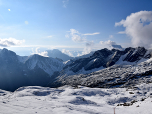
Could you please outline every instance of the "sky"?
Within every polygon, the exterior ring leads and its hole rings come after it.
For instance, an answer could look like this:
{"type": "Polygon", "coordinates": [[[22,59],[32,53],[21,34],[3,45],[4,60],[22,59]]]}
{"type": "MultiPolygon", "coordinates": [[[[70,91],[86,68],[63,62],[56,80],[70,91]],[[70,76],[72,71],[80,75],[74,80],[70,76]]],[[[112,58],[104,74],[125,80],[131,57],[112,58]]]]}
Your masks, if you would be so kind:
{"type": "Polygon", "coordinates": [[[129,47],[145,46],[147,48],[151,48],[152,40],[152,22],[152,6],[151,8],[152,0],[88,0],[0,0],[0,48],[6,48],[11,50],[22,56],[38,53],[43,55],[44,53],[46,56],[45,50],[58,49],[67,54],[72,54],[71,51],[82,51],[79,55],[88,53],[92,51],[99,50],[105,48],[112,49],[111,45],[120,45],[124,48],[129,47]]]}

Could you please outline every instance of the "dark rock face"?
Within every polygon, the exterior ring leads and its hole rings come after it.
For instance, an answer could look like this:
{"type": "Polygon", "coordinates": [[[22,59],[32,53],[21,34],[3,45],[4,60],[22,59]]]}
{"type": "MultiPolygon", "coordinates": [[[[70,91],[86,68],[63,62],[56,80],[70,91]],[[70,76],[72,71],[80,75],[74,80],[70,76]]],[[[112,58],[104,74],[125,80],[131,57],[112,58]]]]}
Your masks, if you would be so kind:
{"type": "MultiPolygon", "coordinates": [[[[114,49],[109,51],[104,50],[95,52],[95,54],[89,58],[88,58],[88,62],[89,62],[91,67],[88,68],[92,69],[90,68],[95,68],[97,67],[93,64],[98,60],[97,65],[103,65],[105,68],[105,64],[107,68],[101,70],[97,72],[93,72],[89,74],[82,74],[70,76],[68,76],[57,81],[57,83],[60,83],[60,85],[68,85],[75,86],[79,85],[91,87],[111,88],[122,87],[131,87],[141,83],[152,83],[152,61],[140,63],[141,64],[131,65],[117,65],[115,64],[120,58],[122,55],[122,61],[132,62],[136,63],[137,62],[143,58],[147,59],[151,57],[151,53],[147,51],[144,47],[133,48],[129,47],[131,48],[127,48],[123,51],[118,50],[114,49]],[[93,60],[96,59],[96,61],[92,63],[89,60],[93,60]],[[104,52],[104,54],[100,53],[103,52],[104,52]],[[107,58],[102,58],[102,57],[106,57],[107,58]]],[[[86,67],[85,65],[84,68],[86,67]]]]}
{"type": "Polygon", "coordinates": [[[0,89],[8,90],[9,91],[13,91],[22,86],[48,86],[46,85],[50,82],[51,78],[45,71],[37,66],[33,69],[31,70],[28,68],[26,63],[23,63],[19,61],[17,55],[13,52],[6,49],[4,49],[0,51],[0,89]]]}
{"type": "Polygon", "coordinates": [[[87,70],[91,70],[95,68],[98,68],[102,66],[106,68],[111,66],[115,64],[120,58],[121,56],[126,55],[123,60],[123,61],[132,62],[137,62],[142,58],[150,58],[151,56],[150,54],[146,55],[145,55],[147,51],[144,47],[133,48],[129,47],[130,48],[127,48],[123,51],[122,51],[115,49],[110,50],[106,49],[102,49],[97,51],[91,56],[87,58],[80,59],[73,61],[70,62],[72,63],[68,65],[63,68],[63,70],[68,69],[66,68],[70,68],[70,70],[76,73],[77,72],[83,68],[87,71],[87,70]]]}
{"type": "Polygon", "coordinates": [[[152,61],[150,62],[145,62],[144,64],[140,64],[135,66],[129,65],[115,65],[104,69],[97,72],[93,72],[89,74],[84,74],[78,75],[68,76],[65,78],[59,81],[58,84],[60,81],[60,85],[69,85],[73,86],[80,85],[90,87],[108,88],[126,87],[131,87],[135,86],[139,84],[146,83],[152,83],[152,61]]]}
{"type": "Polygon", "coordinates": [[[126,54],[125,51],[113,50],[114,52],[113,56],[110,58],[106,65],[106,67],[109,67],[115,64],[119,59],[122,55],[126,54]]]}
{"type": "Polygon", "coordinates": [[[1,62],[0,67],[0,88],[3,89],[8,90],[12,90],[18,86],[21,85],[21,82],[23,86],[24,84],[25,83],[27,79],[24,75],[23,68],[24,70],[24,66],[20,63],[19,62],[17,59],[17,57],[15,53],[11,51],[6,50],[8,49],[3,49],[2,51],[1,49],[0,56],[0,64],[1,62]],[[21,80],[22,77],[22,82],[21,80]]]}
{"type": "Polygon", "coordinates": [[[72,63],[64,67],[63,69],[65,69],[69,67],[70,67],[70,70],[74,71],[72,72],[77,72],[83,68],[83,66],[85,70],[90,70],[96,68],[98,68],[102,66],[106,67],[106,65],[107,57],[113,53],[113,52],[107,49],[104,49],[96,51],[93,55],[87,58],[77,59],[79,60],[73,61],[72,62],[72,63]]]}
{"type": "Polygon", "coordinates": [[[139,47],[135,49],[133,48],[129,50],[125,59],[123,60],[126,61],[133,62],[138,61],[142,58],[143,58],[147,50],[143,47],[139,47]]]}

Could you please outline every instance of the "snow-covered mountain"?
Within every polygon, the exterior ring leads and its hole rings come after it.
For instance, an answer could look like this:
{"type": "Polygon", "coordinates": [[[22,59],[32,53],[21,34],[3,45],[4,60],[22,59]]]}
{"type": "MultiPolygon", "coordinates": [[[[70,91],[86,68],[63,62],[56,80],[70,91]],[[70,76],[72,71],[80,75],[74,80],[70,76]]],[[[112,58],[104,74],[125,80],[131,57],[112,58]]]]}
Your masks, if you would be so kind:
{"type": "Polygon", "coordinates": [[[74,58],[72,57],[71,57],[63,53],[59,50],[58,49],[55,49],[51,50],[47,50],[48,54],[49,57],[63,59],[61,60],[66,61],[72,59],[74,58]]]}
{"type": "Polygon", "coordinates": [[[111,45],[112,48],[120,50],[124,50],[123,49],[121,45],[111,45]]]}
{"type": "Polygon", "coordinates": [[[152,94],[152,64],[151,51],[144,48],[144,47],[133,48],[129,47],[122,51],[114,49],[112,50],[104,49],[96,51],[92,56],[69,61],[63,64],[60,60],[48,57],[43,57],[39,55],[26,56],[22,57],[17,55],[13,52],[6,49],[0,50],[0,89],[5,89],[0,91],[0,113],[6,113],[4,114],[15,113],[44,113],[46,114],[50,112],[54,114],[59,113],[76,113],[80,113],[84,114],[89,113],[93,114],[98,113],[109,114],[114,112],[115,109],[116,114],[132,114],[136,113],[147,114],[151,114],[152,112],[151,108],[152,94]],[[47,88],[54,85],[54,87],[63,86],[58,88],[47,88]],[[9,92],[5,90],[15,91],[13,92],[9,92]],[[47,86],[47,87],[39,87],[41,86],[47,86]],[[21,87],[23,86],[29,86],[27,87],[21,87]]]}
{"type": "MultiPolygon", "coordinates": [[[[62,85],[70,84],[71,85],[80,85],[94,87],[99,87],[95,85],[99,83],[100,87],[110,87],[118,84],[123,82],[125,79],[125,84],[130,79],[133,74],[134,68],[135,65],[139,65],[138,69],[142,69],[142,68],[146,69],[150,69],[151,67],[151,63],[146,63],[150,66],[146,67],[146,68],[139,64],[147,60],[150,60],[151,55],[151,51],[149,51],[143,47],[132,48],[130,47],[131,48],[127,48],[124,50],[118,50],[114,49],[110,50],[106,49],[102,49],[95,52],[90,56],[82,58],[72,59],[66,62],[62,62],[61,60],[49,57],[44,57],[39,55],[23,56],[19,56],[17,55],[13,52],[6,49],[1,50],[0,53],[0,88],[7,90],[14,90],[21,86],[33,85],[44,86],[56,87],[62,85]],[[117,79],[117,74],[119,74],[119,81],[114,79],[117,79]],[[109,82],[109,78],[115,81],[109,82]],[[102,84],[104,81],[105,85],[102,84]],[[96,74],[96,76],[93,75],[96,74]],[[131,66],[126,66],[129,65],[131,66]],[[108,70],[111,69],[113,70],[108,70]],[[114,71],[116,70],[117,72],[114,71]],[[106,76],[105,78],[103,77],[106,76]]],[[[145,71],[146,70],[142,70],[142,76],[145,71]]]]}
{"type": "Polygon", "coordinates": [[[106,49],[102,49],[95,52],[94,53],[92,56],[86,58],[74,59],[67,62],[61,73],[61,77],[63,75],[70,75],[79,74],[90,73],[94,71],[100,70],[106,68],[107,68],[116,64],[121,65],[126,65],[130,64],[130,65],[139,63],[148,59],[151,57],[151,52],[144,48],[145,47],[141,47],[133,48],[129,47],[124,50],[119,50],[115,49],[109,50],[105,48],[106,49]]]}
{"type": "Polygon", "coordinates": [[[32,70],[33,69],[36,67],[38,67],[42,69],[51,76],[55,71],[60,71],[63,67],[63,62],[60,61],[56,59],[48,57],[45,57],[35,54],[30,56],[29,55],[28,60],[25,61],[25,65],[30,69],[32,70]]]}
{"type": "Polygon", "coordinates": [[[110,67],[94,72],[93,72],[89,74],[82,74],[69,76],[63,77],[59,77],[59,78],[58,82],[62,85],[69,85],[73,86],[80,85],[90,87],[98,87],[107,88],[124,87],[131,87],[139,84],[146,83],[152,83],[152,59],[148,59],[148,60],[135,65],[114,65],[110,67]]]}
{"type": "Polygon", "coordinates": [[[54,80],[54,77],[50,77],[52,76],[54,72],[59,71],[62,69],[63,65],[64,64],[60,61],[56,59],[48,57],[44,57],[39,55],[35,55],[29,56],[30,57],[24,56],[22,57],[17,55],[12,51],[10,51],[4,48],[0,52],[0,88],[3,89],[12,91],[22,86],[34,85],[47,86],[47,84],[54,80]]]}
{"type": "Polygon", "coordinates": [[[106,49],[102,50],[99,50],[99,52],[94,52],[96,53],[95,58],[90,61],[89,61],[89,57],[85,62],[89,62],[88,63],[85,64],[94,67],[93,69],[86,71],[84,66],[82,71],[82,69],[79,70],[80,66],[79,65],[86,65],[81,63],[85,60],[82,59],[80,64],[78,62],[75,66],[75,61],[64,68],[62,69],[64,69],[60,74],[56,83],[57,84],[61,86],[62,85],[69,85],[73,86],[80,85],[90,87],[100,87],[104,88],[123,87],[131,87],[138,84],[147,83],[152,83],[152,63],[151,52],[142,47],[137,47],[139,48],[128,48],[123,51],[117,51],[113,50],[111,51],[106,49]],[[99,63],[99,61],[94,65],[94,61],[95,63],[96,59],[100,59],[101,63],[99,63]],[[106,59],[101,60],[103,55],[105,59],[106,57],[107,55],[107,59],[106,59]],[[100,65],[99,68],[95,68],[97,67],[95,65],[100,65]],[[78,71],[74,73],[73,69],[78,71]],[[103,53],[102,53],[104,50],[104,56],[103,53]],[[113,64],[109,63],[113,62],[113,64]],[[114,51],[114,53],[111,52],[114,51]]]}

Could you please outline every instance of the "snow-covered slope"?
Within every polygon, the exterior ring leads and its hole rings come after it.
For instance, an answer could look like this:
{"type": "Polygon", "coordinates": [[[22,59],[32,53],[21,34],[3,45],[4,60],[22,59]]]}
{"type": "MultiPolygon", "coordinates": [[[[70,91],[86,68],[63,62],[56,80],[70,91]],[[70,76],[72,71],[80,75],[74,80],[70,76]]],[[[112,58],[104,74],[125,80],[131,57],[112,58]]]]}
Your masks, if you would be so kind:
{"type": "Polygon", "coordinates": [[[108,50],[106,49],[97,51],[90,57],[86,58],[82,58],[75,61],[70,61],[65,63],[65,66],[62,71],[63,63],[59,60],[47,57],[43,57],[38,55],[34,55],[29,57],[23,57],[17,56],[14,52],[4,49],[0,51],[0,87],[6,90],[0,90],[0,113],[5,114],[11,114],[9,113],[18,114],[29,114],[33,113],[48,114],[79,114],[114,114],[114,108],[115,110],[115,114],[152,114],[151,104],[152,102],[152,64],[151,51],[147,51],[145,48],[140,47],[136,48],[128,48],[123,51],[115,50],[108,50]],[[63,86],[58,88],[40,87],[41,86],[50,86],[50,82],[55,86],[63,86]],[[14,91],[16,88],[19,88],[13,92],[4,91],[7,90],[14,91]],[[52,76],[50,78],[51,72],[54,72],[52,76]],[[22,86],[29,86],[27,87],[20,87],[22,86]]]}
{"type": "Polygon", "coordinates": [[[39,55],[33,55],[28,57],[26,56],[21,56],[15,55],[17,54],[12,51],[8,50],[4,48],[0,52],[0,89],[4,89],[6,90],[13,91],[18,88],[24,86],[34,85],[41,86],[46,86],[56,78],[54,77],[50,77],[55,73],[53,72],[59,71],[62,69],[63,65],[64,64],[60,61],[56,59],[48,57],[44,57],[39,55]]]}
{"type": "Polygon", "coordinates": [[[92,56],[84,58],[76,59],[71,60],[65,63],[65,66],[60,74],[60,77],[64,76],[63,77],[71,75],[91,73],[92,71],[96,71],[100,70],[104,68],[107,68],[114,65],[134,65],[139,64],[139,63],[149,59],[151,56],[151,52],[147,50],[143,47],[132,48],[130,47],[123,50],[118,50],[114,49],[110,50],[106,49],[102,49],[95,52],[94,53],[92,56]]]}
{"type": "Polygon", "coordinates": [[[71,86],[79,85],[93,87],[102,87],[106,88],[121,87],[127,87],[139,84],[140,83],[151,83],[152,81],[152,59],[149,59],[145,61],[138,64],[130,65],[114,65],[110,67],[100,70],[98,68],[98,71],[90,73],[91,74],[79,74],[73,75],[75,74],[68,76],[69,75],[64,75],[58,76],[58,82],[62,85],[73,85],[71,86]]]}
{"type": "Polygon", "coordinates": [[[55,71],[60,71],[63,67],[63,62],[60,61],[56,59],[49,57],[44,57],[36,54],[34,55],[29,56],[29,57],[26,61],[25,63],[29,69],[35,69],[33,68],[38,67],[42,69],[51,76],[55,71]]]}
{"type": "Polygon", "coordinates": [[[135,87],[129,88],[106,89],[100,88],[91,88],[79,86],[77,87],[64,86],[59,88],[46,88],[37,86],[29,87],[22,87],[18,89],[14,92],[13,93],[2,90],[0,90],[0,113],[3,114],[36,114],[34,113],[43,114],[96,114],[114,114],[114,108],[115,110],[115,114],[151,114],[152,112],[151,104],[152,102],[152,84],[142,84],[135,87]]]}

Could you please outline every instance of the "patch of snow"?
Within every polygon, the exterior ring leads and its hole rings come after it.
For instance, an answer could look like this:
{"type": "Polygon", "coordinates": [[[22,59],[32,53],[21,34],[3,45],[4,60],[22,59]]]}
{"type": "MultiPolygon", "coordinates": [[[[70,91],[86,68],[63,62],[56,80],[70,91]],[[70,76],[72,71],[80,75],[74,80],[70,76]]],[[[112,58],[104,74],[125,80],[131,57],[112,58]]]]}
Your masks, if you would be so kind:
{"type": "Polygon", "coordinates": [[[1,90],[0,91],[0,113],[3,114],[8,114],[12,113],[19,114],[29,114],[33,113],[48,114],[79,114],[114,114],[114,107],[115,109],[115,113],[118,114],[151,114],[152,112],[151,104],[152,102],[152,84],[141,84],[131,89],[123,88],[111,89],[95,88],[91,88],[80,86],[77,87],[77,88],[69,86],[65,86],[57,88],[53,88],[43,87],[36,86],[22,87],[18,89],[14,92],[13,93],[1,90]],[[122,105],[126,103],[130,104],[130,106],[124,106],[122,105]],[[1,93],[6,93],[5,95],[1,95],[1,93]]]}
{"type": "Polygon", "coordinates": [[[91,66],[92,64],[98,60],[98,58],[96,58],[92,60],[85,66],[87,68],[91,66]]]}
{"type": "Polygon", "coordinates": [[[72,63],[72,61],[70,60],[68,60],[62,63],[65,65],[68,65],[72,63]]]}
{"type": "Polygon", "coordinates": [[[116,65],[136,65],[138,63],[134,62],[123,61],[127,54],[124,55],[123,54],[115,64],[116,65]]]}

